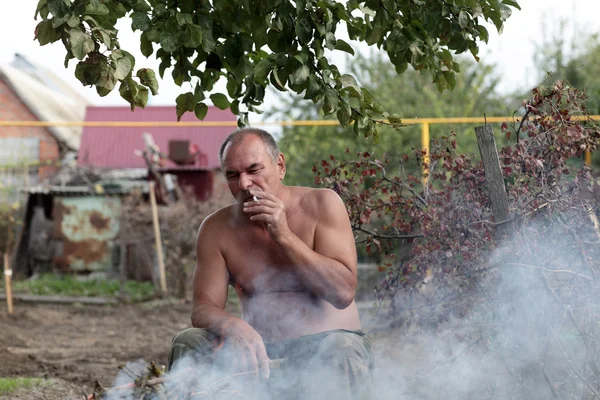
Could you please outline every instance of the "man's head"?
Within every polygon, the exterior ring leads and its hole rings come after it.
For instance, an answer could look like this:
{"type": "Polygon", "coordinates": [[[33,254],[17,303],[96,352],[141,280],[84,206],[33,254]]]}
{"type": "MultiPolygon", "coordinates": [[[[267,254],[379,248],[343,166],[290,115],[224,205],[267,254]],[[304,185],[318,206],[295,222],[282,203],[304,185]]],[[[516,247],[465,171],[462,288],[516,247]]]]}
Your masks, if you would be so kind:
{"type": "Polygon", "coordinates": [[[277,194],[282,180],[285,175],[285,160],[274,139],[268,132],[254,128],[243,128],[235,131],[229,135],[220,148],[219,155],[221,166],[227,180],[229,188],[233,196],[241,203],[251,197],[248,190],[252,189],[277,194]]]}

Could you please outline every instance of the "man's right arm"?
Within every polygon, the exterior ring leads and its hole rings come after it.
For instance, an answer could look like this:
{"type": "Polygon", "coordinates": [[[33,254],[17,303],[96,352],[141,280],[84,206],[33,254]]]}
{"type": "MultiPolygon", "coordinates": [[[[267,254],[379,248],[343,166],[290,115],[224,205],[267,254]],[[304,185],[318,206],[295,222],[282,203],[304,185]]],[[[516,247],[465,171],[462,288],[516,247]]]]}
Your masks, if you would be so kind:
{"type": "Polygon", "coordinates": [[[205,219],[199,228],[196,245],[196,264],[193,279],[193,294],[192,327],[203,328],[218,336],[222,335],[224,327],[235,317],[225,311],[229,280],[229,275],[225,261],[219,247],[216,232],[215,215],[211,215],[205,219]]]}
{"type": "Polygon", "coordinates": [[[192,323],[193,327],[206,329],[228,344],[236,356],[235,364],[242,371],[255,371],[265,377],[269,376],[269,361],[262,338],[249,324],[225,311],[229,281],[229,273],[218,242],[218,221],[213,214],[204,220],[198,232],[196,252],[196,265],[193,280],[193,298],[192,323]]]}

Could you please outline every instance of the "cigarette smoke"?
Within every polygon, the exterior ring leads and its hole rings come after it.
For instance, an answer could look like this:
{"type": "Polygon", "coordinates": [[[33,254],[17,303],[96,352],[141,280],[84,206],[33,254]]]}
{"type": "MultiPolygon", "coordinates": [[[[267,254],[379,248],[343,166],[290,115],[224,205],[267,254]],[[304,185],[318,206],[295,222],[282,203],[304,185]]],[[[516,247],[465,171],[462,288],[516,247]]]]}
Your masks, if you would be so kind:
{"type": "MultiPolygon", "coordinates": [[[[433,329],[405,321],[397,327],[390,327],[389,316],[382,310],[377,315],[361,308],[361,316],[364,329],[372,340],[375,357],[373,383],[376,399],[526,399],[537,400],[559,398],[600,399],[600,337],[598,283],[595,277],[600,242],[596,232],[583,225],[576,230],[577,240],[552,224],[533,224],[519,232],[515,232],[511,241],[491,255],[488,269],[469,292],[460,292],[463,299],[471,300],[473,305],[465,315],[449,314],[448,318],[433,329]]],[[[248,389],[217,369],[210,370],[185,358],[169,372],[165,388],[170,398],[177,399],[195,393],[193,397],[270,399],[269,394],[259,386],[248,389]]],[[[449,307],[453,304],[430,304],[428,294],[412,292],[412,305],[407,304],[408,293],[399,293],[397,301],[413,313],[428,307],[449,307]]],[[[316,382],[334,381],[333,371],[312,366],[310,370],[299,368],[295,375],[302,375],[316,382]]],[[[133,391],[111,395],[109,399],[133,399],[133,391]]],[[[130,382],[131,378],[122,372],[117,377],[113,386],[130,382]]],[[[349,398],[347,393],[338,392],[338,397],[330,396],[327,400],[344,400],[349,398]]],[[[140,369],[146,363],[136,362],[128,369],[140,369]]],[[[290,312],[289,318],[301,317],[290,312]]]]}

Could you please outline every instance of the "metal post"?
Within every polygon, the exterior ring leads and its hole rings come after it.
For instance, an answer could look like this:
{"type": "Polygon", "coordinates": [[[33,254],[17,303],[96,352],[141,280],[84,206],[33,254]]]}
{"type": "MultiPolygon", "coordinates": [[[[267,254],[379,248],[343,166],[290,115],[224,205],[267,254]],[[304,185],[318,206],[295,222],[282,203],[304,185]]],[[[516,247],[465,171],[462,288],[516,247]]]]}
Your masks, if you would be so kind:
{"type": "Polygon", "coordinates": [[[429,157],[430,151],[430,141],[429,126],[429,122],[422,122],[422,129],[421,136],[422,144],[421,148],[425,150],[425,154],[423,158],[422,177],[422,181],[424,187],[427,183],[428,179],[427,175],[430,161],[429,157]]]}
{"type": "Polygon", "coordinates": [[[585,150],[585,164],[589,167],[591,166],[592,162],[591,152],[589,150],[585,150]]]}

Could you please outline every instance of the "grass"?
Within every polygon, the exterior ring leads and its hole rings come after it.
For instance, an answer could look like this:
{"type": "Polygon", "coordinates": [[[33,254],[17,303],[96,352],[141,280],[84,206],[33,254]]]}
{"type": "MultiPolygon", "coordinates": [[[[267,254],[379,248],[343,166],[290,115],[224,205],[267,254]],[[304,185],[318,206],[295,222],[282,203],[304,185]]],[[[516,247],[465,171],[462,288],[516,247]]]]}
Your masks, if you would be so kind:
{"type": "Polygon", "coordinates": [[[25,388],[30,388],[42,384],[44,380],[40,378],[0,378],[0,395],[6,395],[11,393],[18,389],[25,388]]]}
{"type": "MultiPolygon", "coordinates": [[[[72,296],[95,297],[113,297],[119,294],[120,286],[120,282],[115,279],[81,279],[71,276],[60,276],[52,274],[45,274],[36,279],[32,279],[19,281],[13,281],[12,288],[14,294],[53,295],[72,296]]],[[[155,289],[152,283],[146,282],[127,281],[125,285],[125,290],[127,297],[134,301],[138,301],[150,298],[155,294],[155,289]]],[[[0,284],[0,291],[5,292],[4,279],[0,284]]]]}

